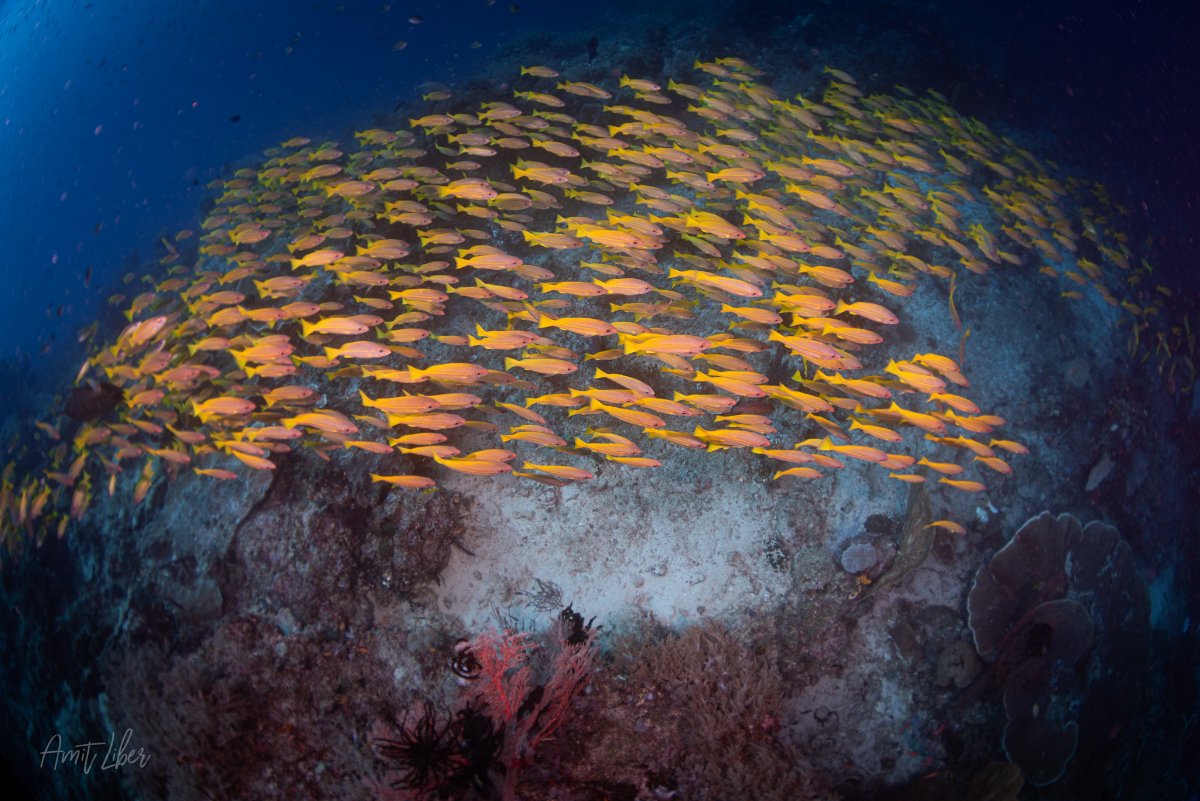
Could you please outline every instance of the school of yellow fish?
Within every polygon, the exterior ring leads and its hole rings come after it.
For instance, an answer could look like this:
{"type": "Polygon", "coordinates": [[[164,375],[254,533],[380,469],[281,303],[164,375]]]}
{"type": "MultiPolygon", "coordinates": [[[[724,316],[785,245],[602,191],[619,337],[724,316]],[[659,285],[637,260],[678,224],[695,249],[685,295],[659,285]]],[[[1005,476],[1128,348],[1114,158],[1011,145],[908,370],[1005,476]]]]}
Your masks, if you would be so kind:
{"type": "Polygon", "coordinates": [[[129,492],[140,504],[158,476],[188,470],[220,480],[275,467],[276,456],[303,446],[326,458],[348,448],[387,456],[371,479],[410,489],[431,489],[446,471],[523,477],[554,485],[591,479],[598,459],[653,469],[675,449],[745,449],[775,464],[773,478],[817,479],[854,461],[878,466],[892,479],[978,492],[1026,448],[994,431],[1005,422],[970,400],[960,360],[936,353],[876,356],[921,282],[946,282],[947,312],[961,328],[953,293],[963,273],[1040,269],[1068,281],[1067,298],[1090,290],[1117,306],[1108,285],[1139,271],[1102,188],[1051,176],[1058,169],[952,109],[938,93],[865,94],[848,73],[830,68],[821,98],[781,98],[740,58],[695,63],[694,84],[623,77],[608,87],[566,80],[546,66],[525,67],[511,97],[458,113],[429,113],[401,131],[361,130],[352,148],[295,137],[266,152],[266,161],[214,184],[220,198],[202,225],[195,265],[185,265],[178,242],[164,240],[166,273],[127,303],[128,326],[84,363],[78,381],[108,381],[125,392],[117,412],[64,438],[62,418],[40,422],[50,463],[43,473],[18,478],[10,464],[0,494],[0,521],[11,549],[23,534],[63,533],[98,491],[129,492]]]}

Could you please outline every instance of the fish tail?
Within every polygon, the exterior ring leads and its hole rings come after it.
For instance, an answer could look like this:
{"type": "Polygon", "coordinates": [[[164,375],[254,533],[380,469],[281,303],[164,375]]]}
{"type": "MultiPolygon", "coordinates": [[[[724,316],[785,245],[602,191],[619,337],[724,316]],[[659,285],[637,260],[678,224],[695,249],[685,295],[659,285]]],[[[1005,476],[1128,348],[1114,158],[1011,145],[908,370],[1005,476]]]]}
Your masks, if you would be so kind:
{"type": "Polygon", "coordinates": [[[507,356],[504,360],[505,368],[506,370],[511,369],[515,366],[517,366],[517,360],[507,356]]]}
{"type": "Polygon", "coordinates": [[[338,357],[339,352],[336,348],[330,347],[325,347],[324,350],[327,359],[332,361],[338,357]]]}
{"type": "Polygon", "coordinates": [[[311,335],[318,326],[314,323],[309,323],[307,320],[301,319],[302,338],[311,335]]]}

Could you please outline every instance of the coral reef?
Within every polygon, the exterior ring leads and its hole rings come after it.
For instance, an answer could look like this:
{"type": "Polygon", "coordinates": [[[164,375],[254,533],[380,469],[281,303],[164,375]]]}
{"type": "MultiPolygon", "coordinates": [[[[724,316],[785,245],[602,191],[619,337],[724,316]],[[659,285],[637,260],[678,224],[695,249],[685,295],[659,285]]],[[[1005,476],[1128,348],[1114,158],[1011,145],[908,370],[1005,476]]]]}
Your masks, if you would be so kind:
{"type": "Polygon", "coordinates": [[[629,638],[609,670],[613,674],[601,698],[592,699],[586,708],[598,714],[593,755],[579,779],[627,784],[643,795],[678,795],[699,800],[750,796],[771,799],[821,799],[837,797],[812,770],[785,730],[782,715],[787,689],[775,661],[777,652],[765,627],[751,623],[739,631],[711,619],[677,633],[646,631],[641,639],[629,638]]]}
{"type": "Polygon", "coordinates": [[[382,757],[401,766],[402,774],[391,782],[391,789],[406,791],[401,797],[430,798],[457,797],[472,790],[481,797],[511,801],[519,797],[517,790],[522,768],[535,764],[535,753],[569,718],[571,704],[592,674],[597,657],[596,632],[581,615],[567,606],[541,642],[527,631],[487,629],[471,640],[457,645],[451,667],[465,683],[448,721],[439,726],[428,700],[413,725],[402,725],[399,740],[377,735],[374,746],[382,757]]]}
{"type": "MultiPolygon", "coordinates": [[[[1023,525],[977,574],[968,596],[969,621],[978,653],[990,663],[1003,692],[1007,725],[1004,736],[1005,748],[1033,786],[1051,785],[1064,775],[1080,741],[1080,729],[1076,717],[1102,715],[1110,732],[1127,724],[1132,710],[1126,705],[1111,706],[1106,688],[1113,680],[1125,686],[1130,697],[1135,697],[1139,667],[1149,650],[1149,599],[1144,582],[1133,564],[1131,550],[1113,527],[1094,521],[1083,527],[1073,515],[1044,512],[1023,525]]],[[[1093,720],[1088,731],[1097,730],[1093,720]]]]}
{"type": "Polygon", "coordinates": [[[942,650],[937,662],[937,671],[935,682],[939,687],[947,687],[952,685],[960,690],[969,687],[980,671],[979,661],[974,651],[969,644],[961,641],[955,641],[942,650]]]}
{"type": "Polygon", "coordinates": [[[301,464],[297,461],[255,481],[209,484],[184,475],[141,508],[148,518],[120,523],[105,516],[128,511],[124,505],[103,506],[94,518],[118,538],[103,563],[106,576],[93,587],[120,587],[123,603],[89,601],[97,608],[119,610],[122,619],[95,628],[120,630],[96,666],[98,683],[104,688],[97,730],[133,731],[138,745],[150,743],[154,756],[144,768],[119,774],[126,792],[175,798],[250,797],[326,798],[361,793],[362,782],[378,770],[364,737],[381,709],[394,707],[405,686],[442,674],[450,642],[410,605],[420,604],[461,532],[452,492],[429,496],[387,495],[332,463],[301,464]],[[125,562],[109,563],[119,551],[127,551],[125,562]]]}
{"type": "MultiPolygon", "coordinates": [[[[694,62],[678,35],[655,27],[642,48],[604,41],[606,56],[624,47],[627,75],[605,59],[582,64],[587,37],[545,37],[514,52],[572,62],[562,82],[496,65],[496,77],[407,122],[392,117],[344,144],[292,140],[213,184],[219,196],[198,235],[169,241],[164,274],[124,305],[130,326],[95,339],[87,376],[119,383],[123,398],[85,382],[64,416],[40,421],[36,442],[1,480],[0,529],[27,572],[4,575],[21,626],[2,645],[28,645],[29,658],[2,671],[26,730],[5,736],[15,754],[53,725],[67,738],[127,726],[155,753],[149,765],[92,787],[113,796],[283,798],[518,794],[527,800],[961,798],[1035,798],[1100,797],[1104,780],[1187,772],[1168,744],[1197,742],[1195,722],[1181,715],[1139,727],[1138,677],[1148,648],[1147,601],[1128,545],[1109,527],[1036,517],[978,573],[963,617],[965,588],[1008,524],[1052,503],[1075,509],[1097,446],[1113,449],[1104,488],[1145,489],[1136,398],[1112,401],[1112,433],[1069,410],[1136,382],[1111,347],[1131,320],[1150,338],[1149,274],[1105,190],[1033,155],[1019,137],[956,113],[948,101],[805,67],[816,52],[762,54],[781,76],[772,90],[740,59],[694,62]],[[545,664],[540,616],[569,602],[600,613],[605,633],[584,661],[545,664]],[[37,585],[78,588],[73,600],[38,601],[37,585]],[[1027,447],[1017,480],[1000,480],[1027,447]],[[1015,764],[992,764],[1003,744],[1015,764]],[[967,535],[936,527],[957,519],[967,535]]],[[[63,773],[49,795],[80,795],[63,773]]],[[[1157,539],[1125,527],[1134,548],[1157,539]]]]}

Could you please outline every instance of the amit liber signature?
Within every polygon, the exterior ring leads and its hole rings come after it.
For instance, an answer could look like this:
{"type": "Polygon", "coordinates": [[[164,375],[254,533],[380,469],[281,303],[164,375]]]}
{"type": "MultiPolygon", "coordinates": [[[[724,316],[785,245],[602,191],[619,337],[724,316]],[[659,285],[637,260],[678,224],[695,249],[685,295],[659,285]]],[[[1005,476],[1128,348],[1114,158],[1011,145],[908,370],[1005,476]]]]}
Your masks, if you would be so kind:
{"type": "Polygon", "coordinates": [[[82,767],[84,775],[90,773],[103,746],[103,758],[100,765],[100,770],[110,770],[128,766],[144,767],[151,755],[142,748],[131,750],[129,742],[132,736],[132,728],[125,731],[119,742],[114,731],[110,740],[81,743],[64,748],[59,734],[54,734],[40,753],[41,758],[39,767],[46,767],[48,757],[52,757],[51,770],[57,770],[60,765],[72,764],[82,767]]]}

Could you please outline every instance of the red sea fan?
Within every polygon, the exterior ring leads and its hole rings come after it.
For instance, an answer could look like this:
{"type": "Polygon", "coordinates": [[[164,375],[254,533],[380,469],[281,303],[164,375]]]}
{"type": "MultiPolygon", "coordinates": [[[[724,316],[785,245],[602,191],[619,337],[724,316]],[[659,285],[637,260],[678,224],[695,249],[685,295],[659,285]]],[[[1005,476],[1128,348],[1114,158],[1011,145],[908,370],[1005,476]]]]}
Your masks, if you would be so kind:
{"type": "Polygon", "coordinates": [[[525,700],[529,688],[531,668],[528,663],[530,656],[538,647],[529,633],[488,628],[470,641],[459,645],[456,656],[457,671],[464,677],[472,679],[461,700],[465,703],[479,702],[493,718],[502,723],[511,723],[525,700]]]}
{"type": "Polygon", "coordinates": [[[583,623],[583,617],[568,607],[553,630],[548,646],[542,646],[527,632],[489,628],[458,649],[454,662],[456,673],[470,680],[460,699],[460,705],[466,707],[479,706],[504,732],[504,748],[499,760],[505,776],[503,798],[515,798],[515,780],[520,767],[531,764],[538,746],[552,736],[567,719],[571,702],[585,685],[596,660],[596,631],[583,623]],[[535,653],[553,651],[548,664],[538,671],[547,677],[544,682],[535,684],[535,653]]]}

